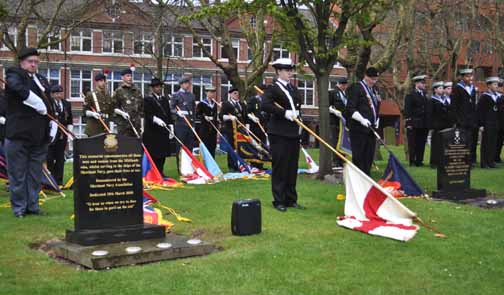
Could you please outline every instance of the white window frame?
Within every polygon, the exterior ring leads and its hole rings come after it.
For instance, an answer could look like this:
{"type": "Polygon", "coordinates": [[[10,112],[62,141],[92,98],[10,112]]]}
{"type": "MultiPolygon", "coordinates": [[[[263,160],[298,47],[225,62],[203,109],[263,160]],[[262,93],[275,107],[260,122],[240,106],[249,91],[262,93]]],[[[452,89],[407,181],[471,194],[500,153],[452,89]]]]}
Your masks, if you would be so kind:
{"type": "Polygon", "coordinates": [[[184,57],[184,36],[178,35],[167,34],[166,36],[165,34],[165,43],[163,49],[163,53],[165,57],[169,57],[180,58],[184,57]],[[181,47],[181,51],[180,55],[174,55],[176,45],[178,45],[181,47]],[[180,37],[181,41],[176,43],[175,39],[180,37]],[[167,51],[168,49],[168,53],[167,55],[167,51]]]}
{"type": "Polygon", "coordinates": [[[121,76],[121,72],[120,70],[116,70],[114,71],[110,71],[107,75],[107,89],[109,94],[112,95],[113,93],[122,82],[121,76]],[[116,85],[117,87],[113,87],[116,85]]]}
{"type": "Polygon", "coordinates": [[[195,96],[196,100],[201,100],[205,97],[205,93],[204,88],[212,85],[212,75],[210,72],[209,74],[193,75],[192,80],[192,85],[193,87],[192,91],[195,96]],[[199,87],[199,96],[196,96],[196,94],[195,87],[199,87]]]}
{"type": "Polygon", "coordinates": [[[276,60],[278,58],[291,58],[291,54],[288,50],[287,48],[284,48],[282,43],[278,44],[274,44],[273,46],[272,61],[276,60]],[[275,53],[278,52],[279,56],[280,57],[275,57],[275,53]],[[287,52],[287,57],[284,57],[284,53],[287,52]]]}
{"type": "MultiPolygon", "coordinates": [[[[209,59],[209,57],[205,56],[203,49],[199,47],[198,43],[193,36],[192,49],[192,58],[197,59],[209,59]],[[194,52],[195,52],[194,48],[198,48],[199,51],[200,49],[200,56],[195,56],[194,52]]],[[[204,41],[203,43],[204,47],[208,47],[209,44],[210,46],[210,50],[209,50],[212,55],[213,51],[213,39],[210,37],[201,37],[199,38],[203,40],[207,40],[211,41],[207,45],[204,41]]]]}
{"type": "Polygon", "coordinates": [[[229,80],[225,74],[221,74],[220,78],[221,102],[227,101],[228,99],[228,91],[231,89],[232,85],[231,81],[229,80]],[[226,81],[226,83],[222,82],[225,81],[226,81]]]}
{"type": "Polygon", "coordinates": [[[93,30],[89,29],[81,29],[77,32],[74,31],[70,33],[70,48],[69,52],[90,53],[94,52],[93,51],[93,30]],[[72,45],[74,38],[78,38],[79,42],[79,50],[73,50],[72,45]],[[83,50],[84,46],[84,40],[90,40],[91,42],[90,49],[89,51],[85,50],[83,50]],[[90,36],[88,37],[89,36],[84,36],[83,34],[85,30],[90,32],[90,36]],[[78,36],[73,34],[78,33],[78,36]]]}
{"type": "Polygon", "coordinates": [[[150,89],[149,87],[152,78],[152,74],[147,70],[143,71],[145,72],[134,71],[132,77],[133,75],[133,82],[136,87],[141,90],[143,96],[144,96],[148,94],[150,89]],[[139,74],[141,79],[137,79],[139,74]]]}
{"type": "Polygon", "coordinates": [[[182,77],[184,75],[181,73],[166,73],[165,75],[165,79],[164,83],[165,87],[164,86],[165,94],[166,96],[171,95],[172,95],[180,89],[180,86],[178,82],[182,77]]]}
{"type": "Polygon", "coordinates": [[[149,32],[136,32],[134,33],[133,34],[133,54],[139,56],[153,56],[151,55],[155,52],[154,43],[154,37],[153,33],[149,32]],[[136,47],[137,43],[141,43],[141,52],[136,52],[136,47]],[[151,52],[146,52],[145,47],[146,49],[146,44],[150,44],[151,48],[151,52]],[[145,37],[149,36],[150,34],[150,39],[145,37]]]}
{"type": "Polygon", "coordinates": [[[56,81],[57,79],[57,84],[60,85],[61,85],[61,73],[60,68],[51,67],[50,64],[47,68],[45,65],[41,65],[43,66],[39,66],[38,73],[46,78],[49,84],[52,86],[51,82],[52,80],[56,81]],[[57,77],[53,77],[52,72],[53,71],[57,71],[57,77]]]}
{"type": "Polygon", "coordinates": [[[124,39],[125,32],[120,31],[108,30],[104,30],[102,33],[102,52],[103,54],[116,55],[124,55],[125,53],[125,37],[124,39]],[[105,40],[105,34],[111,34],[111,50],[110,52],[106,51],[104,46],[105,40]],[[121,52],[114,52],[116,51],[115,46],[115,41],[118,41],[119,39],[122,43],[122,48],[121,52]],[[116,37],[116,34],[121,34],[123,38],[120,38],[116,37]]]}
{"type": "MultiPolygon", "coordinates": [[[[8,30],[8,35],[14,36],[13,37],[13,43],[16,44],[17,44],[17,28],[15,27],[9,27],[8,30]]],[[[0,50],[9,50],[9,49],[4,43],[4,36],[3,31],[1,37],[0,43],[1,42],[0,50]]]]}
{"type": "MultiPolygon", "coordinates": [[[[58,44],[50,46],[44,49],[41,49],[50,52],[61,52],[61,45],[62,41],[61,40],[58,44]],[[57,46],[57,48],[55,49],[50,47],[57,46]]],[[[56,38],[60,39],[61,37],[61,31],[60,31],[56,33],[54,32],[49,32],[47,35],[48,42],[50,42],[51,38],[55,37],[56,38]]],[[[37,32],[37,42],[40,42],[41,34],[41,29],[38,29],[37,32]]]]}
{"type": "Polygon", "coordinates": [[[300,93],[302,101],[302,106],[306,108],[314,108],[316,107],[315,100],[315,81],[313,77],[306,79],[302,78],[298,78],[298,90],[300,93]],[[312,99],[312,104],[308,104],[306,103],[307,99],[307,94],[310,90],[311,91],[312,99]],[[307,88],[306,84],[307,82],[311,82],[312,86],[307,88]],[[303,86],[300,85],[300,83],[303,83],[303,86]]]}
{"type": "Polygon", "coordinates": [[[90,69],[70,69],[70,96],[73,101],[83,101],[83,100],[80,94],[83,93],[83,82],[89,82],[89,90],[93,90],[93,71],[90,69]],[[79,84],[79,94],[78,96],[74,96],[72,92],[72,82],[75,82],[76,80],[79,84]],[[90,74],[89,78],[83,78],[83,71],[90,72],[90,74]],[[74,78],[72,74],[75,70],[79,72],[79,78],[74,78]]]}
{"type": "MultiPolygon", "coordinates": [[[[236,49],[236,60],[239,61],[240,61],[240,55],[239,57],[240,51],[240,39],[235,38],[231,38],[232,46],[233,49],[236,49]]],[[[224,61],[229,60],[226,56],[226,58],[222,57],[223,50],[223,46],[221,42],[219,48],[219,59],[224,61]]]]}

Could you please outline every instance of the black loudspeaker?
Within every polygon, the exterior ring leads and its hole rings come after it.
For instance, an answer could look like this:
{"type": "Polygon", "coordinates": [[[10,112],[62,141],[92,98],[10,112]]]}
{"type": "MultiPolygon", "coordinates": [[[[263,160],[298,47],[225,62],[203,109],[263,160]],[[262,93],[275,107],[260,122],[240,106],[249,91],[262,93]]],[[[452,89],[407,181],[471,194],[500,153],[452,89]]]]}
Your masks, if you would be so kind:
{"type": "Polygon", "coordinates": [[[240,200],[234,201],[232,207],[231,226],[232,234],[240,236],[258,234],[261,232],[262,225],[261,216],[261,204],[259,200],[253,199],[249,199],[245,200],[240,200]]]}

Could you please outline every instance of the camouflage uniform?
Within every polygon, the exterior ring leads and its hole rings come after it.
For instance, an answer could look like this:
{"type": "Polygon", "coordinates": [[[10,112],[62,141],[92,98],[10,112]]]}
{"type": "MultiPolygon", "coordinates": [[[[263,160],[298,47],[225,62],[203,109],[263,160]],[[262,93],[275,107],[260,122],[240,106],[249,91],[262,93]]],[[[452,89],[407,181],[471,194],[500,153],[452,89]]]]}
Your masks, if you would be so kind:
{"type": "MultiPolygon", "coordinates": [[[[141,133],[141,120],[144,115],[144,103],[142,95],[140,90],[133,85],[130,87],[123,83],[123,84],[116,89],[114,93],[113,97],[115,104],[115,108],[123,111],[129,114],[131,122],[132,122],[137,132],[141,133]]],[[[121,116],[116,114],[114,122],[116,123],[117,127],[118,134],[121,134],[129,136],[136,137],[135,133],[131,127],[130,123],[121,116]]]]}
{"type": "MultiPolygon", "coordinates": [[[[97,112],[101,114],[104,122],[109,126],[109,122],[111,121],[114,114],[114,101],[112,97],[107,93],[106,88],[102,90],[98,89],[94,91],[96,95],[98,106],[96,104],[91,91],[87,93],[84,103],[84,114],[89,111],[97,112]]],[[[87,117],[87,122],[85,132],[88,137],[107,132],[101,123],[95,118],[87,117]]]]}

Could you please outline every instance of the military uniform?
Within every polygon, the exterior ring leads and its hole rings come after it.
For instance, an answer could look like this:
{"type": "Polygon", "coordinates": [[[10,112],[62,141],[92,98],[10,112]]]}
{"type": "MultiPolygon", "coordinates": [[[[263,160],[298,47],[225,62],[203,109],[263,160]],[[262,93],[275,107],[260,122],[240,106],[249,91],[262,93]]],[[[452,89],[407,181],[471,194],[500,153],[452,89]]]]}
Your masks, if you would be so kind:
{"type": "MultiPolygon", "coordinates": [[[[335,89],[329,92],[329,106],[343,113],[345,109],[348,99],[346,93],[342,90],[337,87],[335,89]]],[[[340,130],[340,118],[332,114],[331,113],[330,119],[331,143],[335,148],[338,142],[340,130]]],[[[342,160],[337,156],[333,154],[333,165],[337,167],[342,167],[342,160]]]]}
{"type": "MultiPolygon", "coordinates": [[[[230,145],[236,150],[238,149],[235,145],[234,134],[234,129],[233,125],[237,123],[232,120],[228,120],[223,116],[230,115],[235,116],[239,121],[243,123],[246,117],[246,106],[243,102],[239,101],[229,98],[228,100],[222,103],[222,105],[219,116],[222,123],[221,131],[224,136],[230,145]]],[[[239,170],[236,163],[228,153],[227,159],[228,167],[229,171],[237,171],[239,170]]]]}
{"type": "MultiPolygon", "coordinates": [[[[144,100],[140,90],[133,85],[129,86],[123,83],[115,90],[113,97],[115,108],[125,112],[130,116],[130,120],[138,133],[141,133],[141,120],[144,116],[144,100]]],[[[117,130],[118,134],[125,135],[133,137],[137,136],[128,121],[116,113],[114,121],[117,126],[117,130]]]]}
{"type": "Polygon", "coordinates": [[[498,129],[497,142],[496,147],[495,160],[493,160],[497,163],[501,163],[502,162],[501,155],[502,149],[504,142],[504,96],[501,94],[498,100],[497,106],[498,108],[498,123],[499,121],[498,129]]]}
{"type": "Polygon", "coordinates": [[[471,152],[470,159],[472,163],[476,162],[476,148],[478,133],[477,127],[478,123],[476,103],[476,91],[474,85],[466,85],[461,81],[454,86],[451,98],[451,105],[452,105],[455,118],[455,122],[457,126],[465,131],[468,142],[468,146],[471,152]]]}
{"type": "MultiPolygon", "coordinates": [[[[174,123],[175,135],[189,150],[192,150],[195,145],[195,141],[194,134],[181,115],[184,115],[193,125],[194,121],[196,101],[194,94],[185,90],[181,88],[179,91],[174,94],[170,102],[170,106],[171,112],[175,117],[174,123]],[[181,111],[177,114],[178,111],[177,108],[181,111]]],[[[179,162],[178,154],[180,150],[180,144],[177,143],[176,147],[177,159],[177,166],[179,162]]]]}
{"type": "MultiPolygon", "coordinates": [[[[84,113],[87,111],[94,111],[102,115],[102,119],[108,127],[114,115],[114,101],[110,95],[104,90],[97,89],[94,91],[89,91],[85,98],[83,109],[84,113]]],[[[87,117],[87,121],[86,125],[85,132],[88,137],[94,136],[99,134],[107,132],[102,124],[96,119],[92,117],[87,117]]]]}
{"type": "MultiPolygon", "coordinates": [[[[263,129],[267,122],[267,114],[261,110],[261,106],[263,98],[259,95],[250,97],[247,101],[247,105],[246,109],[247,117],[246,123],[249,124],[251,132],[259,138],[262,143],[266,144],[267,140],[266,135],[259,125],[260,123],[263,129]],[[259,124],[255,122],[249,117],[249,113],[259,120],[259,124]]],[[[251,163],[256,167],[262,170],[263,168],[263,163],[251,163]]]]}
{"type": "Polygon", "coordinates": [[[0,88],[0,145],[3,146],[3,144],[5,137],[5,129],[6,119],[7,103],[6,98],[5,98],[3,89],[0,88]]]}
{"type": "Polygon", "coordinates": [[[430,163],[431,167],[435,167],[439,164],[440,158],[439,158],[442,152],[442,146],[440,134],[439,132],[444,129],[452,127],[454,123],[453,114],[450,107],[451,102],[450,97],[446,96],[440,96],[432,95],[432,126],[433,130],[431,138],[431,144],[430,163]]]}
{"type": "Polygon", "coordinates": [[[481,168],[495,168],[496,166],[494,161],[496,152],[499,121],[498,117],[499,113],[498,105],[501,95],[492,91],[487,91],[481,95],[477,106],[478,116],[478,122],[480,127],[483,127],[483,132],[481,140],[480,162],[481,168]]]}
{"type": "Polygon", "coordinates": [[[217,132],[211,124],[204,117],[212,117],[211,121],[216,127],[218,124],[218,120],[217,104],[205,97],[196,107],[196,115],[201,123],[197,127],[197,132],[203,142],[213,157],[215,157],[215,153],[217,140],[217,132]]]}

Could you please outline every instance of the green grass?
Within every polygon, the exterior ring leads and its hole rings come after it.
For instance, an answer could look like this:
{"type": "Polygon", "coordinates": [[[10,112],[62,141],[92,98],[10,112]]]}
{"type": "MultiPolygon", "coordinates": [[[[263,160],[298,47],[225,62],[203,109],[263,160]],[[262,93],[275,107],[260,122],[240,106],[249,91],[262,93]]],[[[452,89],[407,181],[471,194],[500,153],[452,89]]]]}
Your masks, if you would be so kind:
{"type": "MultiPolygon", "coordinates": [[[[187,235],[202,234],[203,239],[214,243],[223,250],[209,256],[112,269],[107,271],[89,271],[55,261],[42,252],[31,249],[30,244],[63,237],[66,229],[74,228],[70,217],[73,209],[72,192],[67,192],[68,198],[49,201],[42,207],[51,214],[46,217],[30,217],[16,221],[9,209],[0,209],[0,294],[291,294],[501,294],[504,289],[504,217],[502,210],[488,210],[453,203],[415,199],[403,200],[404,204],[447,235],[448,239],[439,239],[423,227],[414,239],[406,243],[371,236],[341,228],[336,225],[336,216],[343,214],[344,201],[336,201],[336,194],[345,192],[343,186],[326,184],[300,175],[298,183],[299,201],[309,209],[304,211],[290,210],[284,214],[274,211],[271,206],[270,182],[262,180],[252,181],[234,181],[166,192],[158,191],[153,192],[159,199],[193,220],[191,224],[178,223],[171,217],[167,218],[175,223],[174,232],[187,235]],[[235,237],[230,234],[230,217],[232,201],[241,198],[260,198],[263,205],[263,232],[259,235],[247,237],[235,237]]],[[[485,188],[497,195],[504,196],[502,181],[504,164],[498,169],[488,170],[474,169],[472,181],[474,187],[485,188]]],[[[436,187],[436,172],[428,168],[406,168],[428,193],[436,187]]],[[[169,159],[165,173],[175,175],[174,160],[169,159]]],[[[403,161],[402,147],[394,147],[395,154],[403,161]]],[[[0,197],[2,203],[8,200],[7,194],[2,190],[0,197]]],[[[219,155],[218,162],[224,167],[225,158],[219,155]]],[[[376,164],[383,169],[387,159],[376,164]]],[[[375,180],[381,173],[374,172],[375,180]]],[[[311,152],[316,159],[316,151],[311,152]]]]}

